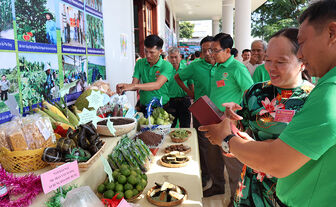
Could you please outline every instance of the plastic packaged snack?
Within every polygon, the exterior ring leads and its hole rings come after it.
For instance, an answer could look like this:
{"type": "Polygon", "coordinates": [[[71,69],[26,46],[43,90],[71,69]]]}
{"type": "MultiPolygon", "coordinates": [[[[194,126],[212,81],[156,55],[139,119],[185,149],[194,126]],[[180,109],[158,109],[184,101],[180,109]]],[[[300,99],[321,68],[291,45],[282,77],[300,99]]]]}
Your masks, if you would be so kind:
{"type": "Polygon", "coordinates": [[[7,139],[9,146],[12,151],[19,151],[26,150],[28,149],[28,145],[25,139],[24,134],[21,128],[22,127],[17,127],[19,126],[16,121],[11,121],[13,122],[9,122],[7,132],[7,139]]]}
{"type": "Polygon", "coordinates": [[[3,123],[0,127],[0,147],[4,147],[8,149],[9,151],[10,149],[10,147],[8,143],[6,135],[7,127],[8,124],[6,122],[4,125],[3,123]]]}

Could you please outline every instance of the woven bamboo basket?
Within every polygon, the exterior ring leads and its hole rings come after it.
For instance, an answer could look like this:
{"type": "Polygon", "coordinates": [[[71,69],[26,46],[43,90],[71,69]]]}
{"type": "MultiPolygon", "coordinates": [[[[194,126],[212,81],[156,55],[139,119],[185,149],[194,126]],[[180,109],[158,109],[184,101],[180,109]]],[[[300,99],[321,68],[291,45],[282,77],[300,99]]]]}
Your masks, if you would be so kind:
{"type": "Polygon", "coordinates": [[[171,138],[172,142],[179,143],[181,143],[187,141],[191,135],[192,134],[191,131],[187,130],[188,136],[184,138],[174,137],[173,138],[172,133],[175,131],[170,132],[169,135],[171,138]]]}
{"type": "Polygon", "coordinates": [[[44,149],[44,148],[33,150],[15,151],[11,151],[6,148],[2,147],[0,150],[0,161],[3,168],[8,172],[16,173],[29,172],[41,169],[47,166],[49,164],[43,161],[42,162],[42,157],[44,149]]]}
{"type": "Polygon", "coordinates": [[[137,123],[135,119],[134,118],[116,117],[110,117],[110,119],[122,119],[133,120],[133,122],[128,124],[120,125],[115,125],[113,126],[115,129],[116,130],[115,135],[111,134],[111,133],[106,125],[97,125],[97,132],[101,135],[105,136],[114,137],[121,136],[128,133],[135,128],[137,123]]]}

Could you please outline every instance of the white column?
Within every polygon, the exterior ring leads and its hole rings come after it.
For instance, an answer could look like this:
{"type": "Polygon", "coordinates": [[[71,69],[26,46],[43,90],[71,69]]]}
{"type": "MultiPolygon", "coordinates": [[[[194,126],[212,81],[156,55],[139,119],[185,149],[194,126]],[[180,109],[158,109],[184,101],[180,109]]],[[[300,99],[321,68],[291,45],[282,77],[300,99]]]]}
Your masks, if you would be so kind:
{"type": "Polygon", "coordinates": [[[235,37],[235,48],[237,48],[239,53],[239,58],[242,51],[242,50],[250,48],[251,42],[251,0],[236,0],[235,3],[235,33],[234,31],[235,37]]]}
{"type": "Polygon", "coordinates": [[[213,20],[212,21],[212,35],[214,36],[220,32],[219,29],[219,20],[217,19],[213,20]]]}
{"type": "Polygon", "coordinates": [[[233,34],[233,11],[234,1],[232,0],[222,0],[222,32],[229,34],[232,36],[233,34]]]}

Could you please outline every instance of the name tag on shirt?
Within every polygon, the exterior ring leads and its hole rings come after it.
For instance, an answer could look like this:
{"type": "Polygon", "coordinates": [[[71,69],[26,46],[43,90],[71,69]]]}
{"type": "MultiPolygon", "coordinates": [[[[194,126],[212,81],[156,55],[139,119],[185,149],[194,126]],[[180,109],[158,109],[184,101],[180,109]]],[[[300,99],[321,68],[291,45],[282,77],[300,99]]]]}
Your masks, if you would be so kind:
{"type": "Polygon", "coordinates": [[[218,80],[220,81],[216,81],[216,83],[218,88],[221,87],[225,86],[225,81],[223,80],[218,80]]]}
{"type": "Polygon", "coordinates": [[[292,119],[295,114],[295,110],[279,109],[277,110],[276,111],[276,112],[274,120],[276,122],[280,122],[289,123],[292,119]]]}

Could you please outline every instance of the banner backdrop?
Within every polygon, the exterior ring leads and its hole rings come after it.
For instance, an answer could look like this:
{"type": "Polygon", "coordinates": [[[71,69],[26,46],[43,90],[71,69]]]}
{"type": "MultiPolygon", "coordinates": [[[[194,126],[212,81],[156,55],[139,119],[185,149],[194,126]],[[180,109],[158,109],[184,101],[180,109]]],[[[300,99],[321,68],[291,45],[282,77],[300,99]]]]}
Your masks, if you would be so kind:
{"type": "Polygon", "coordinates": [[[34,107],[43,100],[49,100],[61,97],[58,92],[65,84],[69,84],[76,81],[76,85],[69,90],[70,94],[81,92],[88,84],[100,79],[106,80],[103,21],[102,6],[102,0],[0,0],[0,77],[1,75],[0,88],[1,97],[0,104],[0,124],[11,119],[11,115],[6,104],[8,99],[15,98],[21,113],[26,112],[30,107],[34,107]]]}

